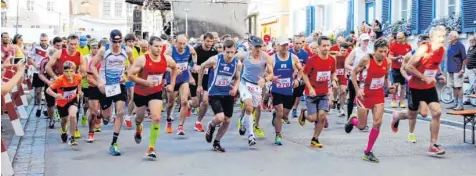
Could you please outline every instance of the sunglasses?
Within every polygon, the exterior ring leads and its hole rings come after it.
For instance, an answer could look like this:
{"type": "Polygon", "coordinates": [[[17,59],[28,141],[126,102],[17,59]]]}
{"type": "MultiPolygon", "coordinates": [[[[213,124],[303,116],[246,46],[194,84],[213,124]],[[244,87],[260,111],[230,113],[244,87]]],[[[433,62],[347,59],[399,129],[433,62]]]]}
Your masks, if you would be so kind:
{"type": "Polygon", "coordinates": [[[229,54],[234,54],[236,52],[234,51],[227,51],[224,53],[229,54]]]}
{"type": "Polygon", "coordinates": [[[123,41],[118,40],[117,41],[113,41],[111,42],[116,44],[118,43],[121,43],[123,41]]]}

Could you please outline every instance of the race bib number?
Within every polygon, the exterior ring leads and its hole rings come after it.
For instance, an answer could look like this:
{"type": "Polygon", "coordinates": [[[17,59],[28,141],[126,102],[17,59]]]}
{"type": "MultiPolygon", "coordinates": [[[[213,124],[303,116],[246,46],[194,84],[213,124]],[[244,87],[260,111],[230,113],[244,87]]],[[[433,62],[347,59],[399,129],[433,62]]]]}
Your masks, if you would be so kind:
{"type": "Polygon", "coordinates": [[[158,74],[160,75],[148,75],[147,80],[148,81],[158,81],[159,85],[161,83],[163,76],[163,74],[158,74]]]}
{"type": "Polygon", "coordinates": [[[76,95],[76,93],[77,89],[76,89],[69,91],[65,91],[63,94],[64,99],[71,99],[75,97],[76,95]]]}
{"type": "Polygon", "coordinates": [[[121,91],[120,84],[114,84],[110,85],[106,85],[105,87],[105,91],[106,97],[109,97],[117,95],[121,93],[121,91]]]}
{"type": "Polygon", "coordinates": [[[380,77],[382,78],[373,78],[370,85],[370,89],[373,90],[383,88],[384,84],[385,77],[380,77]]]}
{"type": "Polygon", "coordinates": [[[277,84],[276,82],[276,87],[279,88],[287,88],[291,87],[291,82],[290,78],[282,78],[284,79],[279,79],[277,84]]]}
{"type": "Polygon", "coordinates": [[[215,85],[218,86],[229,86],[231,82],[232,79],[231,76],[217,75],[215,85]]]}
{"type": "Polygon", "coordinates": [[[252,84],[247,82],[246,85],[247,89],[252,93],[256,92],[261,93],[261,89],[258,85],[252,84]]]}
{"type": "Polygon", "coordinates": [[[330,77],[331,72],[329,71],[324,71],[320,72],[317,72],[316,81],[318,82],[322,82],[329,81],[331,76],[330,77]]]}
{"type": "Polygon", "coordinates": [[[177,67],[180,72],[186,71],[188,68],[188,63],[184,62],[186,63],[177,63],[177,67]]]}
{"type": "Polygon", "coordinates": [[[435,77],[437,72],[437,70],[425,70],[424,75],[428,77],[435,77]]]}
{"type": "Polygon", "coordinates": [[[344,69],[337,69],[337,75],[344,75],[344,69]]]}

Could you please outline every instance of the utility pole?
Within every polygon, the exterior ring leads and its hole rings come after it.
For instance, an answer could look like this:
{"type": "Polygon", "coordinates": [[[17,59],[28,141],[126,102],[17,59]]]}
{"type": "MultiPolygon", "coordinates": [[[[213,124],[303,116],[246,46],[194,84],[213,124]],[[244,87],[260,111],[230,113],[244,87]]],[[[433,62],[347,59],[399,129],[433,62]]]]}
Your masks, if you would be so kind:
{"type": "Polygon", "coordinates": [[[17,0],[17,4],[16,17],[16,27],[15,25],[16,29],[16,34],[18,34],[18,30],[19,20],[19,2],[20,4],[19,0],[17,0]]]}
{"type": "Polygon", "coordinates": [[[188,8],[184,9],[185,11],[185,35],[188,36],[188,13],[189,9],[188,8]]]}

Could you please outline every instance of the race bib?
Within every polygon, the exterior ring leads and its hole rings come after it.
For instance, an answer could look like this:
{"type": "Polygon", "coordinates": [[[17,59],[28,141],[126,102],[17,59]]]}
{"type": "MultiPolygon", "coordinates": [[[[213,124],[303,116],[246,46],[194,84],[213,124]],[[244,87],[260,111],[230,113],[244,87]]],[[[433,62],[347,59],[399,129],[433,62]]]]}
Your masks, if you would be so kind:
{"type": "Polygon", "coordinates": [[[180,72],[186,71],[188,68],[188,63],[184,62],[186,63],[177,63],[177,67],[180,72]]]}
{"type": "Polygon", "coordinates": [[[383,88],[384,84],[385,77],[380,77],[382,78],[373,78],[370,85],[370,89],[373,90],[383,88]]]}
{"type": "Polygon", "coordinates": [[[344,69],[343,68],[341,69],[337,69],[337,75],[344,75],[344,69]]]}
{"type": "Polygon", "coordinates": [[[437,70],[433,69],[435,70],[425,70],[424,75],[428,77],[435,77],[437,73],[437,70]]]}
{"type": "Polygon", "coordinates": [[[150,81],[158,81],[159,85],[161,83],[163,76],[163,74],[158,74],[160,75],[148,75],[147,80],[150,81]]]}
{"type": "Polygon", "coordinates": [[[105,91],[106,97],[109,97],[117,95],[121,93],[121,91],[120,84],[114,84],[110,85],[106,85],[105,87],[105,91]]]}
{"type": "Polygon", "coordinates": [[[246,82],[246,86],[248,90],[252,93],[256,92],[261,93],[261,88],[257,85],[246,82]]]}
{"type": "Polygon", "coordinates": [[[291,82],[290,78],[282,78],[284,79],[279,79],[277,84],[276,82],[276,87],[279,88],[286,88],[291,87],[291,82]]]}
{"type": "Polygon", "coordinates": [[[232,78],[231,76],[217,75],[215,85],[218,86],[229,86],[231,82],[232,78]]]}
{"type": "Polygon", "coordinates": [[[322,82],[329,81],[331,76],[330,77],[331,72],[329,71],[320,71],[322,72],[317,72],[316,81],[318,82],[322,82]]]}
{"type": "Polygon", "coordinates": [[[64,90],[63,95],[64,99],[71,99],[75,97],[76,95],[76,93],[77,89],[73,89],[75,90],[65,91],[64,90]]]}

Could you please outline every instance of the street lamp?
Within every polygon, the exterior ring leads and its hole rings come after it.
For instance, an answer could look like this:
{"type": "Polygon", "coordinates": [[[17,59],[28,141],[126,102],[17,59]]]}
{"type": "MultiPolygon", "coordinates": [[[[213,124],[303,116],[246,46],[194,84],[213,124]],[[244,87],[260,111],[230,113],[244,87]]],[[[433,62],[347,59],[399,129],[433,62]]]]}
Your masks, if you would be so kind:
{"type": "Polygon", "coordinates": [[[185,13],[185,35],[188,36],[188,13],[189,9],[187,8],[184,9],[185,13]]]}

